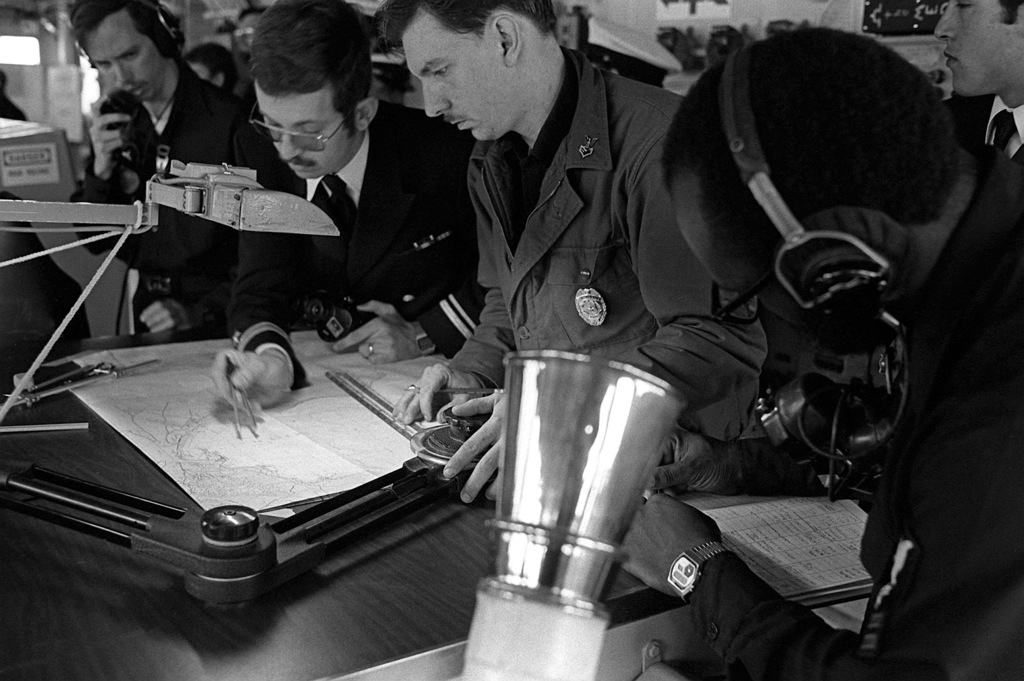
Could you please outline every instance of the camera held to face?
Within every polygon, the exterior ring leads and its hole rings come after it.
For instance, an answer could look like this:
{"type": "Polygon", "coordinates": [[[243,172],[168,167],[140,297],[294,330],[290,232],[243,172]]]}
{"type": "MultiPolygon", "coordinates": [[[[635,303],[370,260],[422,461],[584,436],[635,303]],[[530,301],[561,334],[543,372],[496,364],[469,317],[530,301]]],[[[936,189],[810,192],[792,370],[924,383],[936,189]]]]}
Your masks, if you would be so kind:
{"type": "Polygon", "coordinates": [[[131,116],[131,121],[112,124],[109,128],[123,129],[123,138],[127,142],[114,153],[114,158],[119,164],[139,172],[140,151],[135,141],[139,128],[148,123],[151,128],[152,123],[147,112],[140,101],[130,92],[123,90],[116,90],[108,95],[101,104],[99,110],[99,114],[123,113],[131,116]]]}
{"type": "Polygon", "coordinates": [[[353,330],[367,322],[373,316],[357,309],[356,304],[347,296],[339,297],[320,291],[302,297],[296,302],[295,310],[298,323],[313,327],[323,341],[334,342],[340,340],[353,330]]]}

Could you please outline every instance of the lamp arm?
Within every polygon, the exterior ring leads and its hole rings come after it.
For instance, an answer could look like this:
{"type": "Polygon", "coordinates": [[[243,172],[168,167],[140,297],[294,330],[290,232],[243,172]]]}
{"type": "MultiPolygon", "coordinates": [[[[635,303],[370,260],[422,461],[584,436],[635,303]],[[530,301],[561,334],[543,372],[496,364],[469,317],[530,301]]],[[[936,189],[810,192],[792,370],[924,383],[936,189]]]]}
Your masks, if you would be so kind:
{"type": "Polygon", "coordinates": [[[155,224],[155,210],[153,214],[153,223],[149,221],[149,209],[139,201],[130,205],[31,201],[2,199],[0,203],[0,219],[17,223],[28,222],[32,225],[15,224],[11,225],[0,223],[0,230],[41,232],[48,231],[106,232],[117,226],[130,226],[140,225],[145,229],[155,224]],[[74,222],[73,228],[67,226],[74,222]]]}

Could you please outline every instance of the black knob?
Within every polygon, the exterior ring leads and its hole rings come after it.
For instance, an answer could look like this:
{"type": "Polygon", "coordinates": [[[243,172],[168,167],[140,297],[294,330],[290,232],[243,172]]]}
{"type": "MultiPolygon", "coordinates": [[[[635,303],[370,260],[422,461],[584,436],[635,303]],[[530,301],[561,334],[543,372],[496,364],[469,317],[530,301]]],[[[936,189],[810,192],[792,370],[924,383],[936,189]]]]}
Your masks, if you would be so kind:
{"type": "Polygon", "coordinates": [[[480,428],[490,417],[489,413],[464,416],[459,416],[452,414],[450,409],[445,412],[444,418],[448,425],[448,433],[454,441],[460,443],[464,442],[480,428]]]}
{"type": "Polygon", "coordinates": [[[217,544],[243,544],[251,541],[256,537],[259,526],[259,517],[255,510],[239,505],[230,505],[212,508],[203,514],[201,520],[201,530],[205,540],[217,544]]]}

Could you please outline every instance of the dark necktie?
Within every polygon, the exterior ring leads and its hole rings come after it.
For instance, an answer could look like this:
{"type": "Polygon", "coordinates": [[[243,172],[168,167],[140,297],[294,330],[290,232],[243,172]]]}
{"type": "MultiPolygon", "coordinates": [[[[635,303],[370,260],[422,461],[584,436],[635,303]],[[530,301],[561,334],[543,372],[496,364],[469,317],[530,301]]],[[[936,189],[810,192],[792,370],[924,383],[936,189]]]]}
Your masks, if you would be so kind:
{"type": "Polygon", "coordinates": [[[1013,114],[1010,110],[1004,109],[997,114],[993,119],[994,129],[993,146],[999,150],[1005,153],[1007,145],[1012,136],[1017,132],[1013,114]]]}
{"type": "Polygon", "coordinates": [[[347,191],[347,184],[336,175],[332,174],[322,177],[313,195],[312,203],[325,212],[332,220],[338,229],[345,266],[345,271],[347,274],[347,265],[348,251],[355,224],[357,212],[357,207],[347,191]]]}
{"type": "Polygon", "coordinates": [[[351,237],[353,231],[357,210],[356,205],[348,193],[346,183],[336,175],[332,174],[322,177],[313,195],[312,203],[321,209],[330,217],[339,230],[343,242],[347,244],[351,237]]]}

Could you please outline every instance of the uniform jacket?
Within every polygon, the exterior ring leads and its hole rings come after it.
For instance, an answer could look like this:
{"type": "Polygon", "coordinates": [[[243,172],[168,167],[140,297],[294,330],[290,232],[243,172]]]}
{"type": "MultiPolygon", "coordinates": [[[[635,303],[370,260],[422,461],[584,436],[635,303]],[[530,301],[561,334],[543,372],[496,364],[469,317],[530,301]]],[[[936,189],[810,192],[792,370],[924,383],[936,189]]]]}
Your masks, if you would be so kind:
{"type": "Polygon", "coordinates": [[[781,599],[730,553],[709,560],[692,596],[694,627],[727,661],[732,679],[1024,679],[1024,440],[1024,353],[1020,350],[1024,320],[1024,171],[989,147],[980,154],[979,189],[927,282],[908,308],[909,400],[906,418],[885,468],[862,542],[862,561],[875,582],[875,592],[891,581],[898,542],[908,540],[914,544],[876,616],[867,616],[871,636],[864,639],[853,632],[831,629],[806,608],[781,599]],[[873,656],[864,642],[877,642],[873,656]]]}
{"type": "Polygon", "coordinates": [[[956,136],[961,147],[975,154],[986,145],[986,136],[991,112],[994,99],[994,95],[986,95],[970,97],[954,95],[945,102],[954,119],[956,136]]]}
{"type": "MultiPolygon", "coordinates": [[[[474,328],[482,303],[482,292],[475,282],[477,256],[474,219],[466,188],[466,167],[473,144],[472,138],[418,111],[381,102],[370,127],[368,160],[347,260],[347,278],[340,275],[345,247],[340,238],[277,234],[242,233],[240,244],[240,266],[229,315],[231,329],[242,333],[269,322],[274,339],[255,337],[255,345],[270,340],[290,350],[285,333],[294,320],[293,301],[303,295],[321,290],[337,295],[348,294],[357,304],[374,299],[394,305],[406,320],[418,321],[442,353],[452,356],[474,328]],[[417,249],[413,244],[424,243],[435,237],[433,245],[417,249]]],[[[258,181],[267,188],[306,196],[306,181],[293,173],[277,154],[273,145],[246,126],[237,136],[236,147],[241,164],[256,169],[258,181]]],[[[247,336],[245,347],[254,347],[247,336]]]]}
{"type": "MultiPolygon", "coordinates": [[[[181,213],[171,208],[160,206],[158,227],[130,239],[117,256],[144,274],[163,275],[174,278],[174,297],[184,304],[197,322],[224,327],[231,280],[237,260],[237,232],[228,226],[181,213]]],[[[155,142],[169,147],[169,160],[214,164],[233,163],[231,139],[243,116],[237,99],[197,77],[182,61],[179,65],[179,79],[169,120],[155,142]]],[[[109,182],[96,177],[92,172],[94,157],[90,154],[83,183],[72,197],[72,201],[111,204],[129,204],[145,198],[145,182],[152,176],[142,177],[140,187],[132,194],[124,193],[114,174],[109,182]]],[[[103,241],[96,245],[96,253],[110,249],[110,241],[103,241]]],[[[147,140],[138,140],[136,144],[145,148],[147,140]]]]}
{"type": "Polygon", "coordinates": [[[503,171],[501,147],[507,140],[478,143],[470,163],[470,191],[478,216],[481,283],[488,291],[478,331],[451,362],[454,368],[475,373],[495,385],[503,384],[502,355],[511,350],[547,349],[568,351],[627,361],[680,387],[692,411],[721,403],[695,417],[702,431],[724,438],[737,436],[747,418],[766,345],[759,323],[719,323],[711,320],[711,281],[682,239],[662,175],[661,145],[680,98],[664,90],[598,71],[579,52],[565,51],[567,68],[575,69],[579,79],[578,103],[569,133],[543,179],[538,206],[530,215],[513,256],[503,229],[502,200],[495,195],[495,176],[503,171]],[[596,290],[607,305],[607,317],[600,325],[590,326],[576,309],[576,292],[588,288],[596,290]]]}

